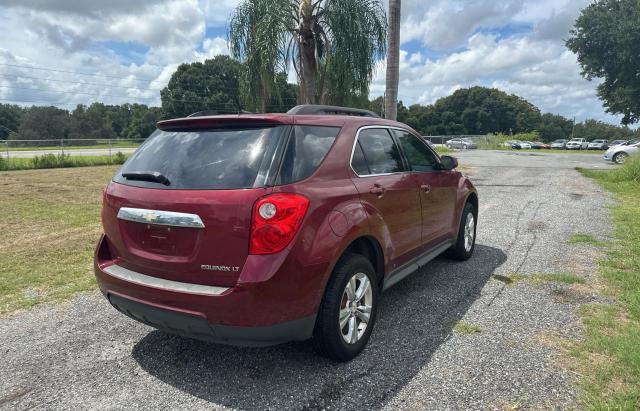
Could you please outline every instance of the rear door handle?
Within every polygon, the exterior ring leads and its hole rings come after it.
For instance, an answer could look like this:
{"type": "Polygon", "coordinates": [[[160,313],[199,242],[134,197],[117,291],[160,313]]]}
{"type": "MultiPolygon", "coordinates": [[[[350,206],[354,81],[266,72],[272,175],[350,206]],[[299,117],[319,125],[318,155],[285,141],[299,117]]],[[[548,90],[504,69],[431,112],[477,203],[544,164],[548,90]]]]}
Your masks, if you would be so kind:
{"type": "Polygon", "coordinates": [[[426,193],[430,193],[431,189],[431,185],[426,184],[422,184],[424,185],[421,185],[421,189],[426,193]]]}
{"type": "Polygon", "coordinates": [[[370,189],[370,193],[375,195],[379,197],[379,198],[383,196],[386,190],[385,188],[378,184],[374,184],[374,186],[370,189]]]}

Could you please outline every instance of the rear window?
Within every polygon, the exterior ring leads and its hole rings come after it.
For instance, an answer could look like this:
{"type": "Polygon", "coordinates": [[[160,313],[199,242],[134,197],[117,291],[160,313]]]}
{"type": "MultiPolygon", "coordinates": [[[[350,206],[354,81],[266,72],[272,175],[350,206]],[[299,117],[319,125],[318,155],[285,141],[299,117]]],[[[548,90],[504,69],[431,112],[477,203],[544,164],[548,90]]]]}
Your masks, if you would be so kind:
{"type": "Polygon", "coordinates": [[[115,182],[133,186],[162,189],[235,189],[260,187],[297,181],[310,175],[324,158],[340,129],[329,127],[272,126],[274,127],[225,129],[198,131],[156,131],[149,138],[122,167],[114,178],[115,182]],[[157,172],[169,181],[164,184],[130,176],[157,172]]]}

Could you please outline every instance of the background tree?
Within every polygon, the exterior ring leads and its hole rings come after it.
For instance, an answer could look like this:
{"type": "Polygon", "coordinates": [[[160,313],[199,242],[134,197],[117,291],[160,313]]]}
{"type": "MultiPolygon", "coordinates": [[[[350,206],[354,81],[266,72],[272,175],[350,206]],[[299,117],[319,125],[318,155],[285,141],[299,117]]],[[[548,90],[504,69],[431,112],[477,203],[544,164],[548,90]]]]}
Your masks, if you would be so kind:
{"type": "Polygon", "coordinates": [[[625,125],[640,121],[640,0],[599,0],[586,7],[576,21],[570,37],[566,42],[567,47],[576,54],[582,69],[583,76],[587,79],[601,78],[605,80],[597,87],[598,95],[603,101],[607,112],[624,115],[621,122],[625,125]]]}
{"type": "MultiPolygon", "coordinates": [[[[21,117],[21,122],[18,131],[19,133],[18,138],[22,140],[36,140],[63,139],[67,138],[70,127],[70,113],[66,110],[53,107],[40,107],[34,106],[25,110],[21,117]]],[[[43,145],[51,145],[51,142],[43,142],[43,145]]]]}
{"type": "Polygon", "coordinates": [[[198,111],[211,110],[222,112],[237,112],[240,95],[239,79],[241,71],[240,63],[226,56],[216,56],[215,58],[207,60],[203,63],[198,62],[180,65],[171,77],[167,86],[161,90],[162,108],[167,118],[183,117],[198,111]]]}
{"type": "Polygon", "coordinates": [[[541,117],[540,125],[538,127],[542,140],[547,142],[551,142],[558,139],[566,139],[570,138],[573,128],[573,121],[562,116],[545,112],[541,117]]]}
{"type": "Polygon", "coordinates": [[[398,95],[399,73],[400,36],[401,0],[389,0],[389,27],[386,75],[385,110],[385,118],[393,120],[397,120],[397,107],[398,95]]]}
{"type": "Polygon", "coordinates": [[[6,140],[11,132],[15,132],[18,128],[20,123],[20,118],[22,114],[22,109],[16,105],[0,104],[0,139],[6,140]]]}
{"type": "Polygon", "coordinates": [[[384,54],[386,34],[386,17],[380,0],[244,0],[233,13],[229,27],[229,41],[232,54],[245,64],[244,81],[249,95],[258,96],[261,102],[258,106],[265,110],[275,86],[278,74],[288,72],[291,64],[296,71],[299,87],[299,101],[303,103],[317,103],[350,104],[354,97],[367,96],[375,61],[384,54]]]}

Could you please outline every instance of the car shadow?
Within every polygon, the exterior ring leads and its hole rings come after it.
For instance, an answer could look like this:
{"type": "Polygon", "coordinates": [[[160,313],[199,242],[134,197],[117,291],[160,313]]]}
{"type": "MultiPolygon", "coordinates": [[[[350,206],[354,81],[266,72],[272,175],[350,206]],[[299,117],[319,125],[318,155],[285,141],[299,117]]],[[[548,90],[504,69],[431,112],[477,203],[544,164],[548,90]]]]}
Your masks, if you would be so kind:
{"type": "Polygon", "coordinates": [[[217,404],[240,409],[318,409],[323,408],[354,409],[378,408],[414,377],[428,362],[433,353],[451,334],[451,325],[461,318],[480,294],[483,287],[498,267],[506,261],[506,255],[502,250],[484,245],[477,245],[473,258],[465,262],[453,262],[440,257],[384,293],[377,322],[368,346],[360,356],[348,363],[337,363],[315,355],[309,342],[291,343],[265,348],[237,348],[192,340],[153,330],[134,346],[132,355],[143,369],[160,380],[187,393],[217,404]]]}

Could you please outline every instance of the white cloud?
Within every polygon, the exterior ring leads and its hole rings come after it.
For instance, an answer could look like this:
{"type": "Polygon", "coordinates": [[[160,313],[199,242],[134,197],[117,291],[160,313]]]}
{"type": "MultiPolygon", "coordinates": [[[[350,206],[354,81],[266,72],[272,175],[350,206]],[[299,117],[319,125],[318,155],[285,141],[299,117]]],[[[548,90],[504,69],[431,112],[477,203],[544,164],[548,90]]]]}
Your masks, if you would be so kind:
{"type": "Polygon", "coordinates": [[[494,1],[490,0],[462,0],[452,1],[443,0],[432,2],[428,2],[421,5],[410,4],[407,8],[402,26],[402,43],[414,40],[420,40],[426,45],[434,49],[452,49],[464,44],[469,36],[478,28],[485,27],[501,26],[522,9],[523,0],[494,1]],[[427,10],[422,13],[420,12],[427,5],[427,10]]]}
{"type": "MultiPolygon", "coordinates": [[[[113,104],[128,102],[159,104],[159,92],[180,63],[202,60],[230,52],[225,37],[227,20],[241,0],[94,0],[3,0],[0,9],[3,33],[0,37],[0,99],[26,101],[49,101],[68,108],[76,104],[97,101],[113,104]],[[32,66],[50,68],[61,71],[40,71],[17,66],[32,66]],[[71,72],[91,73],[95,76],[76,75],[71,72]]],[[[595,94],[596,85],[581,78],[575,56],[566,50],[563,42],[579,12],[591,0],[403,0],[402,5],[402,43],[400,97],[407,105],[417,103],[428,104],[461,88],[479,85],[499,88],[522,96],[547,111],[581,119],[592,117],[613,122],[618,120],[606,114],[595,94]]],[[[384,93],[384,61],[378,64],[371,88],[372,97],[384,93]]],[[[295,80],[294,70],[290,70],[289,81],[295,80]]]]}

